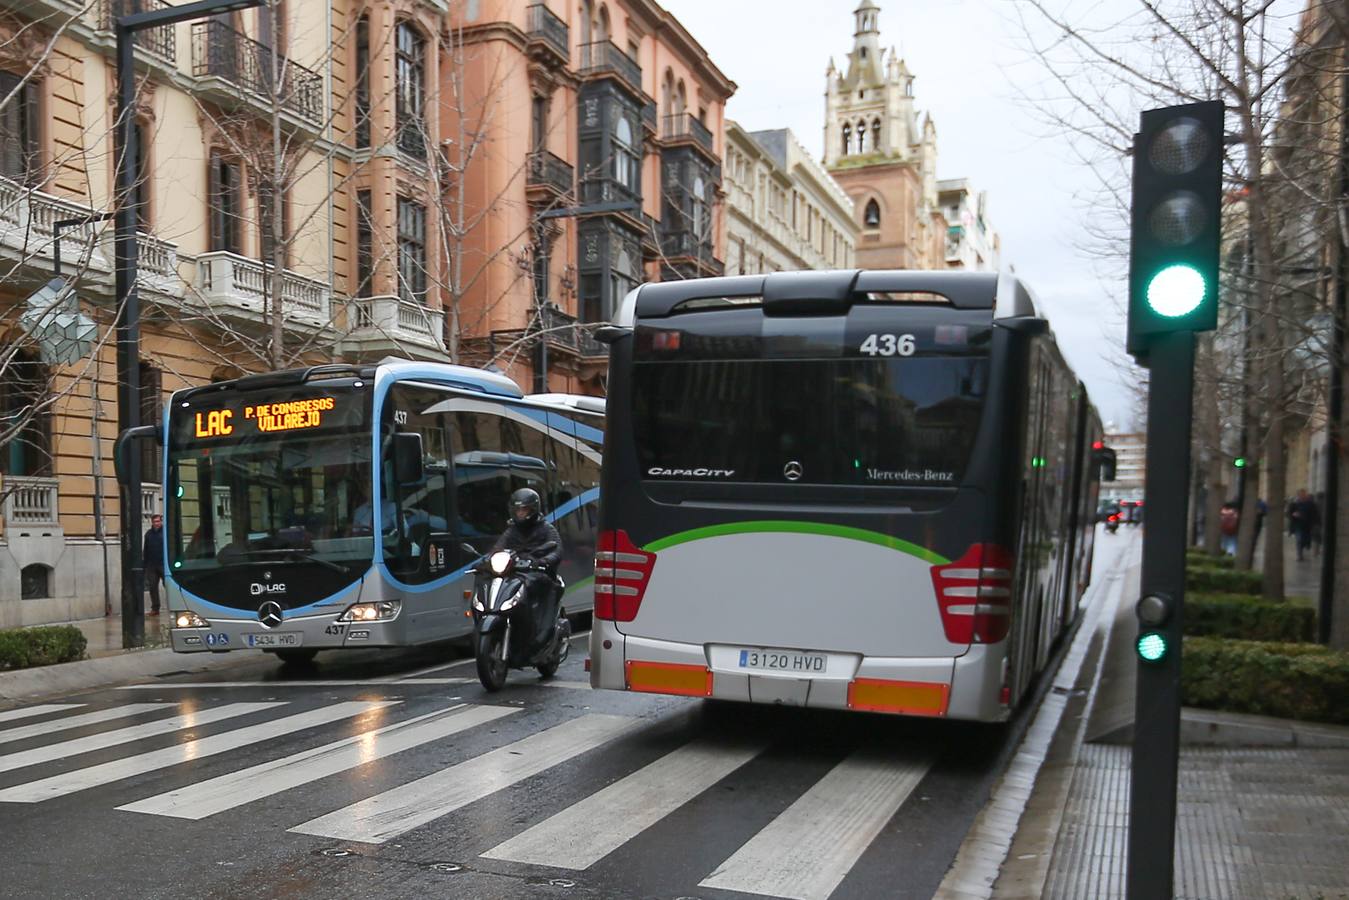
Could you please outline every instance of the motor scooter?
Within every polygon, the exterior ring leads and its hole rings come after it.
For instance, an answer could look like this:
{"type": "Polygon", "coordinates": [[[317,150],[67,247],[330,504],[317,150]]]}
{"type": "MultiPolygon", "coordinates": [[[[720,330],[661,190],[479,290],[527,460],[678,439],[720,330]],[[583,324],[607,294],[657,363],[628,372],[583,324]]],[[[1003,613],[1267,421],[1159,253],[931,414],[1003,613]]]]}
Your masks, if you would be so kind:
{"type": "Polygon", "coordinates": [[[1116,533],[1118,530],[1120,522],[1120,514],[1116,513],[1108,516],[1105,525],[1107,531],[1112,534],[1116,533]]]}
{"type": "MultiPolygon", "coordinates": [[[[485,689],[492,693],[504,687],[509,669],[535,667],[543,679],[551,678],[569,654],[571,627],[561,606],[548,640],[541,647],[531,650],[534,631],[533,617],[536,613],[527,600],[527,572],[544,572],[528,559],[508,551],[500,551],[487,557],[476,569],[477,580],[472,603],[472,611],[475,627],[474,647],[478,676],[485,689]]],[[[558,598],[566,586],[559,577],[549,574],[558,598]]]]}

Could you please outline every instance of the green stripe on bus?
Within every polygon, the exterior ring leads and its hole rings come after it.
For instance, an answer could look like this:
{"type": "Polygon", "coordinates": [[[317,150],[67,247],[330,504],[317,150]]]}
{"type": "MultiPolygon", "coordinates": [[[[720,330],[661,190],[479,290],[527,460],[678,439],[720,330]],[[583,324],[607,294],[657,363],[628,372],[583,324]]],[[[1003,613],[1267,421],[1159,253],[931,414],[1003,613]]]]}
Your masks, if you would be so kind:
{"type": "Polygon", "coordinates": [[[795,533],[824,535],[869,543],[906,553],[935,565],[946,565],[950,560],[925,548],[907,541],[877,532],[858,528],[802,521],[780,520],[762,520],[710,526],[693,529],[664,537],[647,544],[643,549],[650,552],[658,552],[673,546],[697,540],[735,534],[758,533],[795,533]]]}
{"type": "Polygon", "coordinates": [[[567,586],[564,591],[564,596],[565,596],[585,586],[590,585],[594,580],[593,575],[568,585],[567,586]]]}

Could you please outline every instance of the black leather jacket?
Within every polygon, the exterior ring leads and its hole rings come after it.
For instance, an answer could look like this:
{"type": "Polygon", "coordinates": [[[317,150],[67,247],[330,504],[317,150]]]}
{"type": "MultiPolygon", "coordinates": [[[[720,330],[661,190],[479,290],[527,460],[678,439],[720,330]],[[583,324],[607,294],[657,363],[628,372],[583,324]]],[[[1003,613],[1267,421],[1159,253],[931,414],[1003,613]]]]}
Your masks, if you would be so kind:
{"type": "Polygon", "coordinates": [[[510,551],[529,559],[554,575],[562,558],[562,548],[560,534],[550,523],[540,522],[531,526],[522,527],[512,521],[498,540],[490,552],[510,551]],[[552,546],[544,549],[551,542],[552,546]]]}

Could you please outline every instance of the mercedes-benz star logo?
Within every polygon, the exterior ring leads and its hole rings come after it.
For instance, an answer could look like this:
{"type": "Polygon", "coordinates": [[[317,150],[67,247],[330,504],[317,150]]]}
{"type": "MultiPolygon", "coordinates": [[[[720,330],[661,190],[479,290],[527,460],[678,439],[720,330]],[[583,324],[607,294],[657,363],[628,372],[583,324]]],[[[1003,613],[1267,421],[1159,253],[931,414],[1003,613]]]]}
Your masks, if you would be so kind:
{"type": "Polygon", "coordinates": [[[783,474],[785,478],[791,481],[797,481],[803,476],[803,466],[797,461],[793,460],[786,463],[783,469],[783,474]]]}
{"type": "Polygon", "coordinates": [[[258,619],[263,626],[270,628],[274,628],[280,626],[283,620],[283,610],[280,604],[275,601],[266,601],[258,608],[258,619]]]}

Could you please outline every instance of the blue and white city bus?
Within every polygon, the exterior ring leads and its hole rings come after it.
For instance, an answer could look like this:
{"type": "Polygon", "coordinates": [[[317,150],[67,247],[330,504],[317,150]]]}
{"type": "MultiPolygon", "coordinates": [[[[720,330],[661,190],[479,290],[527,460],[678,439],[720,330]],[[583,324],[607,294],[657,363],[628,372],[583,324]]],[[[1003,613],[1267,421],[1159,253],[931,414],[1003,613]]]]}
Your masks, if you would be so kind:
{"type": "Polygon", "coordinates": [[[322,649],[407,646],[465,635],[473,628],[467,612],[472,583],[471,567],[504,529],[512,490],[535,487],[564,540],[567,613],[591,609],[604,400],[556,394],[525,396],[513,381],[496,373],[450,365],[389,361],[374,365],[328,365],[256,375],[174,393],[165,421],[165,577],[175,652],[263,649],[287,661],[305,661],[322,649]]]}
{"type": "Polygon", "coordinates": [[[625,299],[614,322],[598,335],[611,342],[601,518],[591,645],[591,686],[742,701],[995,721],[1007,719],[1073,620],[1090,576],[1101,422],[1022,283],[989,273],[896,271],[787,272],[642,285],[625,299]]]}

